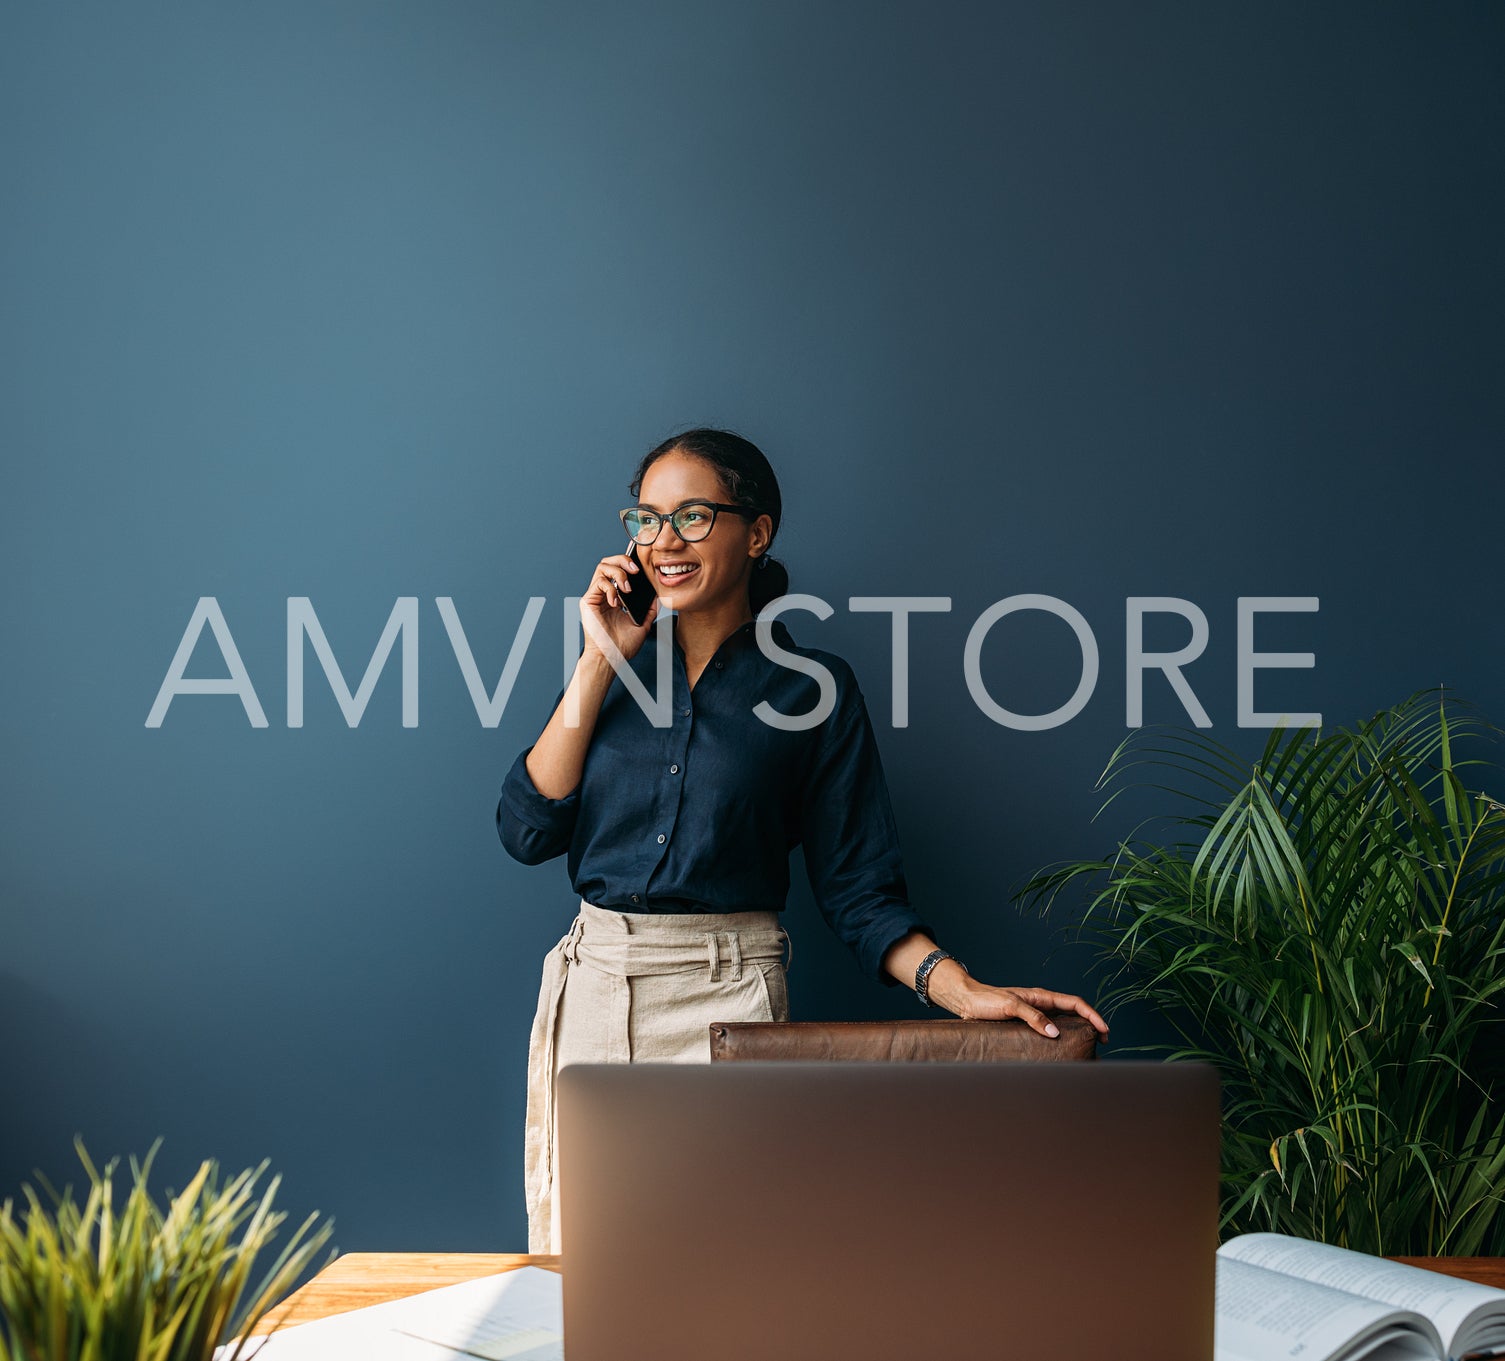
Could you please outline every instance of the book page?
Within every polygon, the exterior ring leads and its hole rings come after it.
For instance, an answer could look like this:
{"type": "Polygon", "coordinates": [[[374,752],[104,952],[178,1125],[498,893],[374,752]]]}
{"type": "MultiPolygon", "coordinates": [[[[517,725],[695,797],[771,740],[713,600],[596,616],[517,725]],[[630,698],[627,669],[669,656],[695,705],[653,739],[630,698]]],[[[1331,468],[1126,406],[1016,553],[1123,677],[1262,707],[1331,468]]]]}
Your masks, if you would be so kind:
{"type": "MultiPolygon", "coordinates": [[[[560,1361],[562,1354],[562,1278],[555,1272],[527,1266],[281,1329],[269,1336],[248,1339],[241,1361],[462,1361],[471,1357],[487,1361],[560,1361]]],[[[215,1350],[215,1361],[227,1361],[234,1347],[230,1343],[215,1350]]]]}
{"type": "Polygon", "coordinates": [[[1307,1361],[1345,1361],[1367,1355],[1373,1361],[1440,1361],[1441,1347],[1434,1329],[1423,1316],[1218,1254],[1217,1263],[1214,1361],[1283,1361],[1295,1357],[1307,1361]]]}
{"type": "Polygon", "coordinates": [[[450,1348],[457,1353],[487,1361],[563,1361],[561,1276],[539,1268],[524,1268],[510,1274],[507,1293],[483,1292],[466,1299],[451,1291],[435,1291],[410,1299],[411,1310],[389,1326],[402,1335],[450,1348]]]}
{"type": "Polygon", "coordinates": [[[1220,1246],[1219,1254],[1337,1288],[1425,1315],[1435,1325],[1449,1355],[1505,1345],[1505,1291],[1348,1249],[1282,1234],[1257,1233],[1239,1236],[1220,1246]]]}

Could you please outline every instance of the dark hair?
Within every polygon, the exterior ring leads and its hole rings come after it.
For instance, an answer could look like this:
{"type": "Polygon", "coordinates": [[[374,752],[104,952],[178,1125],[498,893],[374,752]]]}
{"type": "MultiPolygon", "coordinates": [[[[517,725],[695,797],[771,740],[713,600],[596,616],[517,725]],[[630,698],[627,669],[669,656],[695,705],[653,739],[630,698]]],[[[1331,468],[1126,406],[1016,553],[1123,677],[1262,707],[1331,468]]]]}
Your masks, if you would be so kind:
{"type": "MultiPolygon", "coordinates": [[[[666,454],[677,452],[697,457],[711,466],[725,483],[731,503],[746,507],[755,514],[769,514],[772,524],[770,547],[781,521],[782,501],[777,479],[765,455],[755,444],[731,431],[711,428],[695,428],[668,438],[644,456],[628,488],[634,499],[639,495],[643,478],[652,464],[666,454]]],[[[789,577],[785,565],[764,551],[749,578],[749,604],[755,616],[765,605],[789,592],[789,577]]]]}

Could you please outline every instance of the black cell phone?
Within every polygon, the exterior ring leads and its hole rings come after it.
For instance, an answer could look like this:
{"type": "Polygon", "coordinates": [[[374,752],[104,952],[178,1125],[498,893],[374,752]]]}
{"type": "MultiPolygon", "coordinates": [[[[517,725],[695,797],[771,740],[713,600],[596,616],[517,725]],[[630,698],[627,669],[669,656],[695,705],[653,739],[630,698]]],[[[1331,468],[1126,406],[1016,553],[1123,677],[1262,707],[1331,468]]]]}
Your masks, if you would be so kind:
{"type": "Polygon", "coordinates": [[[639,565],[639,571],[627,574],[632,590],[619,594],[623,607],[633,621],[640,626],[644,624],[656,594],[656,588],[651,579],[650,570],[639,561],[637,541],[630,541],[626,555],[639,565]]]}

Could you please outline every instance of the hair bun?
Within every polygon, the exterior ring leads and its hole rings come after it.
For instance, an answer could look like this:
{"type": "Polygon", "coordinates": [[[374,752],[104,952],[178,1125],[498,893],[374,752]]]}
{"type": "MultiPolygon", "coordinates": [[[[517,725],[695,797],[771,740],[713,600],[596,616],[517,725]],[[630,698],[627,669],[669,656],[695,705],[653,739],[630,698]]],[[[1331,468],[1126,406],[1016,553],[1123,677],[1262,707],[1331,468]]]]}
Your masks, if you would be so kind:
{"type": "Polygon", "coordinates": [[[766,552],[760,558],[749,579],[749,604],[755,616],[769,603],[789,593],[789,577],[787,569],[783,563],[766,552]]]}

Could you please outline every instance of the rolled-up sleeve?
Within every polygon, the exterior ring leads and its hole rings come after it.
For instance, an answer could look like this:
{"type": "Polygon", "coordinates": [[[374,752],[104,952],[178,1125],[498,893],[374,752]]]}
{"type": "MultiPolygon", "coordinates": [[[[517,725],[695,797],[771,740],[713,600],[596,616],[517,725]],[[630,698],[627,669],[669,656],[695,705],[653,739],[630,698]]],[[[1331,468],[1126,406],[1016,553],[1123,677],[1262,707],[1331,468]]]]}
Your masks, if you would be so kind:
{"type": "Polygon", "coordinates": [[[496,814],[499,838],[509,855],[524,864],[538,864],[564,853],[569,848],[579,809],[579,788],[559,800],[547,798],[537,790],[525,765],[531,746],[518,755],[504,780],[496,814]]]}
{"type": "Polygon", "coordinates": [[[854,676],[848,671],[839,682],[837,705],[825,723],[807,775],[802,803],[801,834],[808,877],[819,909],[834,933],[852,949],[864,974],[890,986],[897,981],[881,968],[886,950],[914,930],[935,933],[910,906],[898,838],[878,748],[866,707],[854,676]]]}

